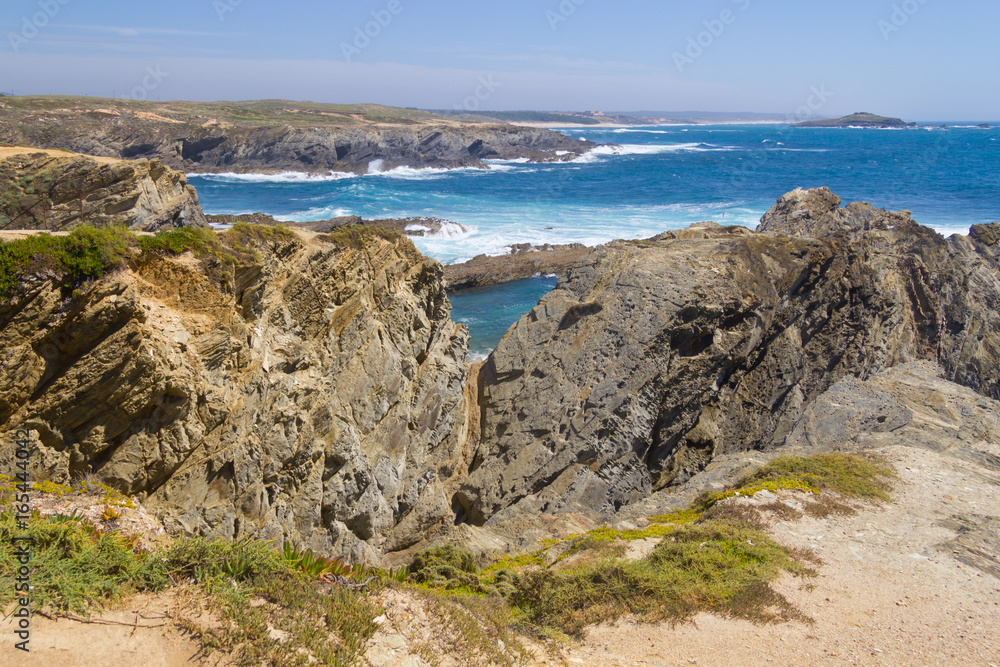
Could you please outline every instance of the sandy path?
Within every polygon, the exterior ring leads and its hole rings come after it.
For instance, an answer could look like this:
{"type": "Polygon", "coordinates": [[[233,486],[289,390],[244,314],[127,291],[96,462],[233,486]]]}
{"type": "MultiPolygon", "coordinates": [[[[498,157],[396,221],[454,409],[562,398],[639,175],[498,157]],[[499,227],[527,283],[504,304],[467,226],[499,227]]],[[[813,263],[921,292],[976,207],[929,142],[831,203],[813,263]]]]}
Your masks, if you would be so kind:
{"type": "MultiPolygon", "coordinates": [[[[180,606],[191,607],[190,603],[182,605],[174,593],[157,595],[137,595],[115,609],[92,614],[88,623],[63,617],[53,621],[36,614],[31,620],[29,654],[14,648],[13,630],[9,620],[0,621],[0,665],[51,667],[95,667],[99,666],[188,667],[195,665],[221,666],[230,664],[226,655],[215,653],[208,659],[199,643],[174,623],[180,606]]],[[[192,615],[188,608],[184,615],[192,615]]]]}
{"type": "Polygon", "coordinates": [[[631,620],[592,629],[582,645],[564,651],[563,659],[570,665],[650,665],[654,667],[692,665],[886,665],[971,665],[1000,667],[1000,579],[956,559],[963,553],[948,543],[956,538],[956,530],[940,524],[957,515],[1000,517],[1000,475],[971,463],[927,451],[893,446],[883,451],[900,473],[894,503],[853,516],[776,523],[772,534],[783,544],[814,549],[824,561],[817,579],[803,581],[788,577],[775,586],[815,622],[762,626],[702,614],[692,623],[673,628],[668,625],[640,625],[631,620]]]}
{"type": "Polygon", "coordinates": [[[45,149],[29,147],[13,146],[0,146],[0,160],[4,160],[17,155],[43,153],[56,158],[80,158],[89,159],[99,163],[108,164],[122,162],[123,160],[114,158],[85,155],[61,149],[45,149]]]}

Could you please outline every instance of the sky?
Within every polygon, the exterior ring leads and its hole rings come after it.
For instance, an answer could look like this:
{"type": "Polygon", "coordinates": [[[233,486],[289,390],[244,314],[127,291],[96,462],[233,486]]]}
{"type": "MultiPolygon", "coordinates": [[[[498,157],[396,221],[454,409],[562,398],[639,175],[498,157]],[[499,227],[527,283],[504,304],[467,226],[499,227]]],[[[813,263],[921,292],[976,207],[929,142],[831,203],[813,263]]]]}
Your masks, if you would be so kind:
{"type": "Polygon", "coordinates": [[[71,94],[142,99],[235,100],[273,98],[345,103],[368,102],[421,108],[479,110],[684,110],[777,113],[806,119],[866,111],[917,121],[1000,119],[1000,41],[994,36],[1000,21],[1000,4],[992,0],[711,0],[507,0],[503,2],[427,0],[307,0],[278,3],[261,0],[175,0],[170,3],[100,0],[4,0],[0,15],[0,92],[19,94],[71,94]]]}

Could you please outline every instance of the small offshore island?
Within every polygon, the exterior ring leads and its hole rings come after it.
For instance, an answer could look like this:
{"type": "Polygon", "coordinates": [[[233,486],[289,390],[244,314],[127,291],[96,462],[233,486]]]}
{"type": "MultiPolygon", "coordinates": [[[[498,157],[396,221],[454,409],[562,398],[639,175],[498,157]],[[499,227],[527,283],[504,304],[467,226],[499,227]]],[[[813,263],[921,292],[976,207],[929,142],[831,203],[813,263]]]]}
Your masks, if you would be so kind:
{"type": "Polygon", "coordinates": [[[804,128],[846,128],[850,127],[858,128],[888,129],[918,127],[917,123],[908,123],[898,118],[887,117],[865,112],[859,112],[841,118],[807,121],[793,125],[793,127],[804,128]]]}

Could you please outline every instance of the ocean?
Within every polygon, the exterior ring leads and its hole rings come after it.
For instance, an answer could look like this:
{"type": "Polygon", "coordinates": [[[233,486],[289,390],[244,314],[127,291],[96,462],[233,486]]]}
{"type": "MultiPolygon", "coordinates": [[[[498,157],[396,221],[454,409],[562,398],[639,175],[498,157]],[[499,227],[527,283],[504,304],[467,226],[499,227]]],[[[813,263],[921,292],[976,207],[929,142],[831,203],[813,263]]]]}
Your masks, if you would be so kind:
{"type": "MultiPolygon", "coordinates": [[[[502,254],[512,243],[582,243],[593,246],[617,238],[643,238],[705,220],[753,227],[781,195],[797,187],[827,186],[846,201],[864,200],[882,208],[911,210],[915,219],[945,235],[968,232],[970,225],[1000,220],[1000,128],[985,129],[966,124],[949,124],[948,128],[888,130],[790,128],[785,124],[566,129],[565,134],[609,144],[571,162],[538,164],[516,161],[492,161],[489,169],[382,169],[374,163],[366,175],[338,174],[317,177],[294,173],[275,175],[197,174],[189,177],[207,214],[264,212],[286,221],[324,220],[341,214],[372,218],[435,217],[458,223],[432,238],[413,238],[420,251],[445,263],[461,262],[479,254],[502,254]]],[[[454,320],[468,323],[472,336],[470,355],[478,357],[488,353],[510,325],[556,283],[554,279],[543,277],[455,295],[452,299],[454,320]]]]}

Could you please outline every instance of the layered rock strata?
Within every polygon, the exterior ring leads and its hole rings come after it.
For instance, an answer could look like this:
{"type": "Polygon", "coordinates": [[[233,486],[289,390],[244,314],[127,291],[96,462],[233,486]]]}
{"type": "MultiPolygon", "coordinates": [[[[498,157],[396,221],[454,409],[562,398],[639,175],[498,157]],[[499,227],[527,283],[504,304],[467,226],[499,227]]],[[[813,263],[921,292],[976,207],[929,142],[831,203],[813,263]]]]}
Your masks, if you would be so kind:
{"type": "Polygon", "coordinates": [[[70,299],[53,280],[27,284],[15,299],[0,305],[0,443],[10,444],[16,428],[35,433],[35,478],[63,481],[87,472],[146,502],[171,530],[229,537],[248,535],[285,540],[357,561],[377,562],[385,551],[402,549],[422,538],[429,528],[452,519],[450,499],[455,478],[465,473],[462,440],[467,330],[451,321],[440,264],[421,256],[407,239],[380,231],[343,238],[303,233],[263,235],[264,241],[247,240],[261,259],[235,267],[229,289],[221,286],[191,254],[157,260],[101,278],[70,299]]]}
{"type": "MultiPolygon", "coordinates": [[[[642,241],[615,241],[576,260],[555,290],[513,327],[484,365],[466,367],[467,331],[450,320],[443,267],[419,254],[406,238],[373,228],[331,225],[328,234],[259,227],[237,239],[245,259],[222,271],[217,258],[186,255],[141,262],[68,293],[55,278],[34,275],[0,309],[0,458],[9,457],[14,429],[33,431],[37,478],[61,481],[87,472],[147,501],[174,531],[290,540],[325,553],[374,562],[450,532],[451,537],[500,550],[541,529],[567,530],[657,507],[696,474],[690,488],[729,481],[748,453],[832,449],[848,446],[834,436],[840,424],[866,442],[942,419],[912,409],[914,391],[891,400],[878,393],[885,370],[940,368],[941,381],[965,386],[960,402],[928,393],[929,406],[961,416],[956,438],[986,433],[1000,385],[1000,223],[975,226],[969,236],[942,237],[901,213],[848,204],[822,189],[789,193],[764,217],[759,232],[707,223],[642,241]]],[[[976,446],[969,456],[996,456],[990,448],[976,446]]],[[[927,446],[940,450],[942,439],[927,438],[927,446]]]]}
{"type": "Polygon", "coordinates": [[[206,225],[194,188],[188,185],[184,174],[164,166],[159,161],[98,159],[55,150],[43,151],[27,148],[0,148],[0,230],[65,230],[84,223],[95,225],[122,224],[134,230],[153,231],[167,227],[206,225]]]}

